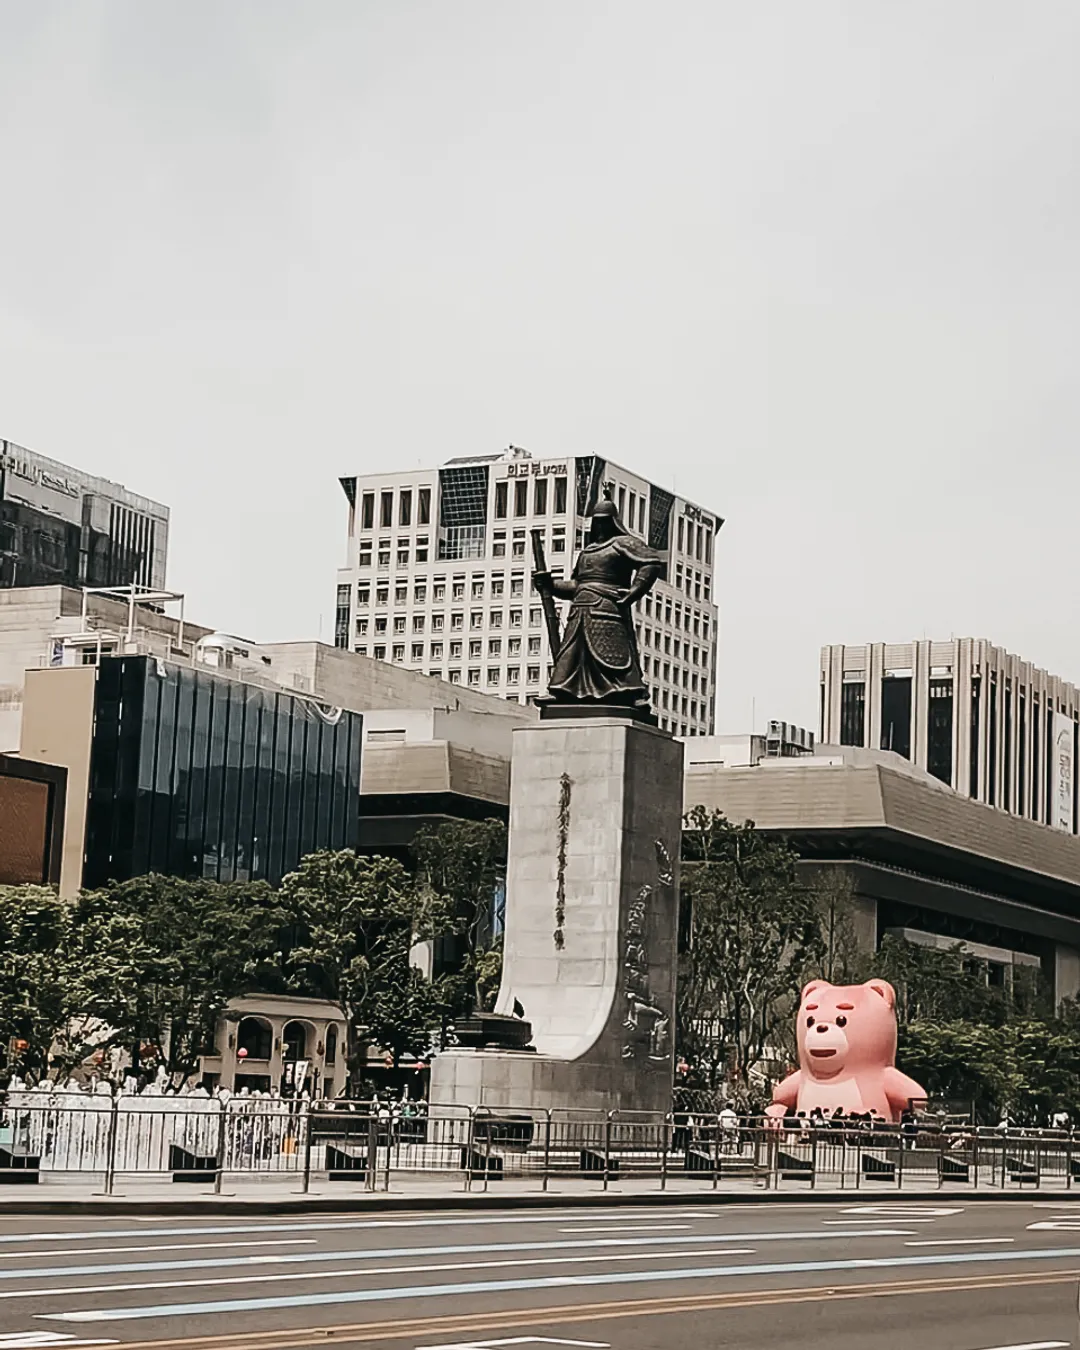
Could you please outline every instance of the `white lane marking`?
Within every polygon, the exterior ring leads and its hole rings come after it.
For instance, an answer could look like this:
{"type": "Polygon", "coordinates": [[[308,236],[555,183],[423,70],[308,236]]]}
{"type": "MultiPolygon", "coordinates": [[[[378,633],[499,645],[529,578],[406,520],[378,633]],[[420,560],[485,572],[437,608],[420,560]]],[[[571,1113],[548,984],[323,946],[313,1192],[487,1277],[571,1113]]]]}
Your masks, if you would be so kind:
{"type": "MultiPolygon", "coordinates": [[[[250,1224],[133,1229],[29,1233],[0,1236],[0,1244],[128,1238],[188,1236],[212,1236],[257,1233],[292,1232],[302,1233],[339,1231],[516,1225],[566,1223],[575,1221],[574,1210],[563,1210],[552,1214],[533,1214],[524,1210],[519,1216],[495,1217],[480,1215],[475,1217],[363,1220],[305,1223],[250,1224]]],[[[631,1221],[656,1216],[655,1207],[636,1211],[624,1209],[589,1211],[587,1218],[593,1220],[631,1221]]],[[[672,1218],[718,1218],[717,1212],[694,1212],[679,1209],[673,1213],[672,1218]]],[[[142,1219],[146,1224],[158,1220],[142,1219]]],[[[739,1206],[739,1210],[755,1207],[739,1206]]]]}
{"type": "Polygon", "coordinates": [[[78,1347],[112,1345],[120,1343],[114,1339],[80,1339],[71,1334],[34,1331],[18,1333],[0,1334],[0,1350],[46,1350],[50,1347],[57,1347],[64,1350],[68,1347],[78,1347]]]}
{"type": "Polygon", "coordinates": [[[1045,1342],[1027,1343],[1009,1346],[991,1347],[987,1350],[1069,1350],[1070,1343],[1058,1341],[1043,1341],[1045,1342]]]}
{"type": "Polygon", "coordinates": [[[610,1343],[571,1340],[543,1337],[518,1337],[502,1339],[417,1347],[417,1350],[492,1350],[496,1347],[524,1345],[552,1345],[593,1348],[593,1350],[610,1350],[610,1343]]]}
{"type": "MultiPolygon", "coordinates": [[[[48,1267],[32,1271],[31,1278],[57,1277],[70,1279],[75,1276],[217,1269],[225,1265],[250,1269],[255,1264],[271,1261],[276,1265],[321,1263],[399,1258],[440,1257],[471,1254],[500,1254],[529,1251],[564,1251],[584,1248],[639,1247],[726,1242],[809,1240],[851,1237],[911,1237],[912,1229],[891,1229],[843,1231],[825,1236],[818,1231],[691,1235],[678,1236],[596,1238],[512,1243],[478,1243],[453,1246],[408,1247],[296,1253],[275,1257],[245,1256],[226,1262],[220,1257],[204,1259],[155,1262],[134,1262],[97,1265],[48,1267]]],[[[21,1270],[0,1270],[0,1282],[27,1280],[28,1272],[21,1270]]]]}
{"type": "Polygon", "coordinates": [[[1080,1257],[1080,1248],[1057,1248],[913,1255],[790,1262],[769,1262],[716,1266],[681,1266],[673,1270],[658,1269],[468,1281],[423,1285],[411,1284],[203,1302],[81,1309],[68,1312],[36,1314],[37,1318],[79,1323],[122,1321],[220,1315],[227,1313],[371,1303],[385,1303],[511,1292],[699,1280],[744,1279],[749,1276],[915,1268],[1072,1259],[1080,1257]]]}
{"type": "MultiPolygon", "coordinates": [[[[151,1253],[186,1250],[237,1249],[310,1245],[317,1245],[318,1239],[302,1239],[298,1238],[235,1242],[168,1244],[153,1244],[145,1246],[103,1247],[64,1249],[51,1248],[46,1251],[3,1251],[3,1260],[23,1259],[36,1260],[65,1256],[87,1255],[100,1256],[130,1253],[151,1253]]],[[[0,1350],[4,1350],[5,1342],[0,1336],[0,1350]]]]}
{"type": "Polygon", "coordinates": [[[1027,1225],[1028,1231],[1080,1231],[1080,1215],[1075,1218],[1057,1219],[1037,1222],[1027,1225]]]}
{"type": "Polygon", "coordinates": [[[945,1219],[954,1214],[963,1214],[964,1210],[943,1210],[923,1204],[858,1204],[847,1210],[841,1210],[842,1214],[870,1214],[880,1219],[945,1219]]]}
{"type": "Polygon", "coordinates": [[[580,1234],[601,1233],[610,1234],[673,1231],[684,1231],[690,1229],[693,1225],[687,1224],[647,1225],[619,1227],[598,1226],[592,1227],[568,1227],[558,1230],[563,1233],[580,1234]]]}
{"type": "Polygon", "coordinates": [[[1015,1242],[1013,1237],[994,1237],[992,1238],[957,1239],[947,1239],[908,1241],[903,1244],[908,1247],[929,1247],[954,1246],[1004,1244],[1015,1242]]]}
{"type": "MultiPolygon", "coordinates": [[[[838,1220],[822,1220],[823,1224],[827,1226],[835,1226],[839,1225],[846,1226],[853,1223],[864,1223],[869,1224],[880,1223],[883,1216],[878,1215],[872,1218],[859,1219],[854,1217],[838,1220]]],[[[903,1216],[902,1221],[906,1224],[923,1224],[935,1222],[931,1219],[903,1216]]]]}
{"type": "Polygon", "coordinates": [[[492,1350],[496,1347],[524,1345],[554,1345],[576,1347],[587,1347],[593,1350],[610,1350],[610,1343],[571,1340],[543,1337],[519,1337],[502,1339],[417,1347],[417,1350],[492,1350]]]}
{"type": "Polygon", "coordinates": [[[0,1293],[1,1300],[64,1296],[78,1294],[95,1294],[237,1285],[280,1284],[291,1281],[359,1279],[372,1276],[496,1269],[550,1265],[603,1264],[626,1261],[751,1254],[757,1249],[749,1247],[726,1247],[707,1250],[659,1252],[608,1253],[591,1256],[565,1256],[496,1261],[488,1259],[483,1261],[359,1268],[352,1270],[329,1270],[256,1276],[223,1277],[193,1280],[142,1282],[126,1284],[7,1291],[0,1293]]]}

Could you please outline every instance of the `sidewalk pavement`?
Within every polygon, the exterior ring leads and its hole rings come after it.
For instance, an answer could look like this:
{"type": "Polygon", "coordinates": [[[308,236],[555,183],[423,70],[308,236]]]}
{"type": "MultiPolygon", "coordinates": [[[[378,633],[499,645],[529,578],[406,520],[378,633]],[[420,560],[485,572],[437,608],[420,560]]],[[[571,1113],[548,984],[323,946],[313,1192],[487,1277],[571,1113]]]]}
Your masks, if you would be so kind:
{"type": "Polygon", "coordinates": [[[553,1177],[545,1192],[534,1179],[491,1181],[485,1191],[482,1179],[466,1190],[463,1178],[393,1177],[389,1190],[366,1191],[362,1183],[315,1181],[305,1194],[300,1176],[251,1178],[225,1176],[220,1194],[214,1193],[212,1184],[176,1184],[164,1179],[116,1177],[113,1194],[103,1194],[102,1178],[43,1178],[38,1185],[0,1185],[0,1216],[12,1218],[28,1215],[245,1215],[347,1213],[526,1208],[846,1202],[853,1205],[921,1202],[1065,1200],[1080,1197],[1080,1191],[1029,1187],[1010,1189],[928,1185],[914,1180],[900,1189],[891,1184],[810,1188],[806,1183],[784,1183],[776,1190],[750,1180],[726,1180],[715,1191],[709,1184],[670,1176],[663,1191],[656,1177],[611,1182],[605,1191],[601,1181],[553,1177]]]}

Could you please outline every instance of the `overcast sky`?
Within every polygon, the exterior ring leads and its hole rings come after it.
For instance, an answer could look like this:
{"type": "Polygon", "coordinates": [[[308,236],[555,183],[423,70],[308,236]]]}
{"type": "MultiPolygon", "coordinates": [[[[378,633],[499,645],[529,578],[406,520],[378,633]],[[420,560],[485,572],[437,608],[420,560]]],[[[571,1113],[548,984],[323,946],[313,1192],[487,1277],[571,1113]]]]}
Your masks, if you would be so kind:
{"type": "Polygon", "coordinates": [[[259,640],[331,636],[335,573],[345,556],[346,507],[337,477],[523,445],[539,456],[597,452],[674,488],[726,517],[717,552],[721,633],[717,729],[737,732],[771,717],[817,725],[817,652],[822,643],[982,635],[1080,683],[1077,565],[1080,174],[1080,6],[1073,0],[700,0],[294,0],[0,1],[0,436],[125,483],[173,508],[170,584],[186,592],[190,618],[259,640]]]}

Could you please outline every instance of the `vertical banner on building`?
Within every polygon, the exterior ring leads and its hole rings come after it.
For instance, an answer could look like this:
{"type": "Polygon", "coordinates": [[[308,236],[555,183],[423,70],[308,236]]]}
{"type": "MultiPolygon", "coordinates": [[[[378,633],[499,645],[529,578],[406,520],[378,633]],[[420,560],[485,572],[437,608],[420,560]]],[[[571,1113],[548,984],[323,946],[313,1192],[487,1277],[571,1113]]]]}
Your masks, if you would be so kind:
{"type": "Polygon", "coordinates": [[[1053,776],[1054,790],[1052,823],[1054,827],[1071,833],[1073,829],[1073,813],[1075,766],[1074,761],[1074,724],[1072,718],[1055,710],[1053,721],[1053,743],[1054,767],[1053,776]]]}

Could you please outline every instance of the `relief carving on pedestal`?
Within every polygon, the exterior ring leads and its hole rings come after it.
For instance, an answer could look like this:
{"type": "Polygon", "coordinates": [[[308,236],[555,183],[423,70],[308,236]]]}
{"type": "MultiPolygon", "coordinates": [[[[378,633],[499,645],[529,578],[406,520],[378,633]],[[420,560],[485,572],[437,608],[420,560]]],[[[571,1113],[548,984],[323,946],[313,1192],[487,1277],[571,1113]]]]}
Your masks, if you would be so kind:
{"type": "MultiPolygon", "coordinates": [[[[624,954],[624,994],[626,1001],[626,1015],[623,1025],[625,1036],[622,1052],[623,1060],[645,1059],[656,1065],[667,1063],[670,1057],[671,1045],[670,1015],[656,1005],[650,990],[649,978],[648,931],[648,903],[654,892],[652,885],[646,884],[639,891],[631,904],[627,918],[624,954]]],[[[658,885],[666,889],[674,885],[674,869],[669,852],[660,840],[655,842],[658,870],[658,885]]]]}

